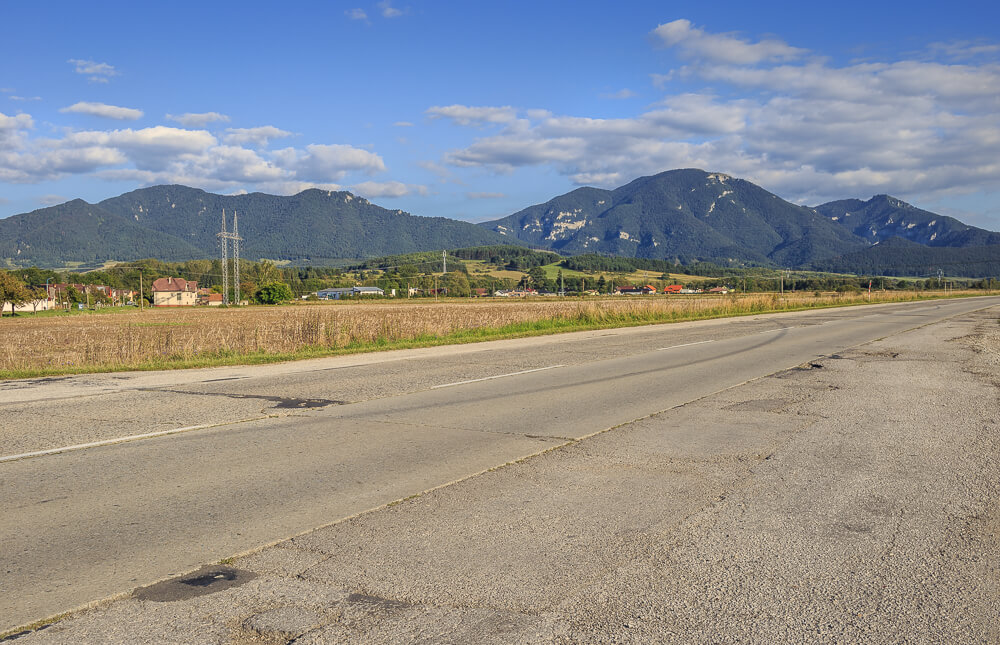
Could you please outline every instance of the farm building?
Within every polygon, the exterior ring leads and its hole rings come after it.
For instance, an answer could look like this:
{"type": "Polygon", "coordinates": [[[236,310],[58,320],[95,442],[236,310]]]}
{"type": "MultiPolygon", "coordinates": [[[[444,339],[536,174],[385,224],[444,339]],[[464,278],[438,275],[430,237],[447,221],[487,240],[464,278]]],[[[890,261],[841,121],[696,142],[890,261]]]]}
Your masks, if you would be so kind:
{"type": "Polygon", "coordinates": [[[332,300],[337,300],[357,296],[383,296],[384,292],[382,288],[366,286],[354,286],[356,287],[338,288],[331,288],[320,290],[316,294],[319,299],[332,300]]]}

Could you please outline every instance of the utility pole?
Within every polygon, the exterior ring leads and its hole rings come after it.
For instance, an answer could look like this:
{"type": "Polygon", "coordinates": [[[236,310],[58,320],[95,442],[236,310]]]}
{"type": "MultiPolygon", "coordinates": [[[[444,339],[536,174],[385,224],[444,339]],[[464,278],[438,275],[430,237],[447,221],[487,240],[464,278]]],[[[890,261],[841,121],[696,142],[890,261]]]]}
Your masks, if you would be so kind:
{"type": "Polygon", "coordinates": [[[241,239],[238,233],[237,211],[234,211],[233,224],[233,232],[231,238],[233,242],[234,281],[235,304],[240,306],[240,260],[239,256],[241,239]]]}
{"type": "Polygon", "coordinates": [[[442,273],[445,274],[447,273],[446,258],[446,250],[442,250],[442,273]]]}
{"type": "Polygon", "coordinates": [[[223,208],[222,213],[222,224],[221,231],[216,235],[219,239],[221,247],[221,263],[223,282],[222,288],[223,292],[223,306],[230,304],[229,297],[229,275],[228,254],[229,238],[226,229],[226,224],[225,211],[223,208]]]}
{"type": "Polygon", "coordinates": [[[233,226],[233,233],[227,233],[225,212],[223,208],[222,215],[222,230],[216,235],[220,239],[223,281],[223,305],[232,304],[229,298],[229,264],[228,259],[229,241],[231,240],[233,244],[234,274],[234,286],[235,304],[239,304],[240,298],[239,246],[242,239],[238,233],[238,226],[237,213],[234,211],[233,226]]]}
{"type": "Polygon", "coordinates": [[[139,276],[140,277],[139,284],[140,287],[139,292],[139,298],[140,310],[142,313],[144,304],[143,289],[143,279],[142,272],[140,269],[139,276]]]}

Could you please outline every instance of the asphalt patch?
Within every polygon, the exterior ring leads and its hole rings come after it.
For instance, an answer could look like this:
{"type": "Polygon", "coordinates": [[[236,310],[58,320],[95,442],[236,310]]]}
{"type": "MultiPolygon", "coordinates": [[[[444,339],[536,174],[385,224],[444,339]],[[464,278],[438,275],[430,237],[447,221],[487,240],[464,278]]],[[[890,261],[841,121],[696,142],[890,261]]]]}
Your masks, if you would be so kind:
{"type": "Polygon", "coordinates": [[[318,408],[336,405],[346,405],[348,401],[338,400],[297,398],[276,396],[219,392],[204,392],[154,388],[139,388],[143,391],[172,393],[197,396],[214,396],[235,399],[250,399],[267,401],[275,403],[274,409],[303,409],[318,408]]]}
{"type": "Polygon", "coordinates": [[[214,593],[242,585],[257,577],[257,573],[222,565],[207,565],[194,572],[138,589],[132,594],[135,599],[158,602],[169,602],[186,600],[214,593]]]}

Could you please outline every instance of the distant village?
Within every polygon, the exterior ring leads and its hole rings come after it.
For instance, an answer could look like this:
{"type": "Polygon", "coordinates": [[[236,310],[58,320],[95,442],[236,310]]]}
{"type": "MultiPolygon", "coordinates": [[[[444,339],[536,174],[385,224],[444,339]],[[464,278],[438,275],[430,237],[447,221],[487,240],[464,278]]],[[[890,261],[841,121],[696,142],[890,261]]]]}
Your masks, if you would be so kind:
{"type": "MultiPolygon", "coordinates": [[[[37,296],[13,307],[15,313],[31,313],[75,306],[82,309],[116,306],[138,305],[138,290],[112,288],[105,285],[66,283],[39,285],[34,292],[37,296]]],[[[172,307],[223,306],[223,295],[208,288],[199,288],[196,281],[171,276],[155,279],[151,285],[152,307],[172,307]]],[[[643,286],[626,285],[618,287],[610,294],[603,294],[594,289],[584,291],[581,295],[649,296],[659,294],[728,294],[732,289],[723,286],[707,289],[687,288],[680,284],[668,285],[661,290],[648,284],[643,286]]],[[[322,289],[300,297],[304,300],[338,300],[371,297],[404,297],[394,289],[385,290],[376,286],[354,286],[322,289]]],[[[471,288],[470,297],[520,298],[561,296],[565,293],[523,287],[512,289],[500,289],[493,291],[483,288],[471,288]]],[[[405,297],[448,296],[448,288],[443,287],[430,290],[414,288],[404,289],[405,297]]],[[[11,311],[10,303],[2,303],[5,311],[11,311]]]]}

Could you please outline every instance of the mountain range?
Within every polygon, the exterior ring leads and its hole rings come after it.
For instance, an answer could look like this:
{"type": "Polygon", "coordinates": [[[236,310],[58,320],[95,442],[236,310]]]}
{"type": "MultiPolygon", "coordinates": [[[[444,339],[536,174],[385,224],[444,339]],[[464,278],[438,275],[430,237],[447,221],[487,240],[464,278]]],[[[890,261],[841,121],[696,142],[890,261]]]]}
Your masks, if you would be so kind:
{"type": "Polygon", "coordinates": [[[439,217],[421,217],[382,208],[348,192],[311,189],[289,197],[259,193],[225,196],[179,185],[144,188],[94,204],[77,200],[0,220],[0,261],[14,266],[88,263],[156,257],[167,261],[217,256],[222,212],[238,213],[244,258],[288,260],[298,264],[323,264],[335,259],[353,259],[438,249],[514,243],[571,254],[589,253],[669,260],[676,262],[708,261],[731,266],[758,265],[921,276],[942,267],[948,273],[980,277],[1000,273],[1000,234],[970,226],[955,219],[919,209],[893,197],[881,194],[867,201],[847,199],[810,207],[793,204],[744,179],[693,169],[681,169],[639,178],[617,189],[580,188],[500,219],[478,225],[439,217]]]}
{"type": "Polygon", "coordinates": [[[360,258],[428,250],[505,243],[503,236],[466,222],[439,217],[418,217],[399,210],[387,210],[349,192],[311,189],[292,196],[277,196],[260,193],[226,196],[180,185],[164,185],[140,189],[93,204],[77,200],[0,220],[0,257],[12,264],[60,265],[67,262],[99,263],[108,260],[130,260],[151,257],[173,261],[218,256],[217,233],[221,230],[223,209],[231,231],[233,213],[238,215],[243,257],[289,260],[301,264],[322,264],[332,259],[360,258]]]}

